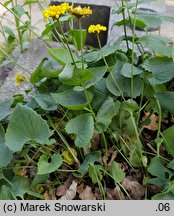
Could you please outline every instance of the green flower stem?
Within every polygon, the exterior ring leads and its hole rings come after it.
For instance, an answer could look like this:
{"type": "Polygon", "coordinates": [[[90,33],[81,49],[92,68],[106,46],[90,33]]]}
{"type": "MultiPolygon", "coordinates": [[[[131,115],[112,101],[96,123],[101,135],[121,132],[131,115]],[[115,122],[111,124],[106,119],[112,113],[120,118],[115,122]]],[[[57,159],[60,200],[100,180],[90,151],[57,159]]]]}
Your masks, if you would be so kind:
{"type": "Polygon", "coordinates": [[[16,65],[28,74],[30,75],[30,72],[25,68],[19,64],[12,58],[4,51],[1,49],[0,52],[1,52],[7,57],[16,65]]]}
{"type": "MultiPolygon", "coordinates": [[[[12,14],[15,16],[13,17],[16,17],[21,23],[25,25],[25,24],[20,18],[20,17],[15,14],[12,10],[7,7],[3,5],[4,4],[0,2],[1,7],[2,6],[8,11],[12,14]]],[[[38,38],[44,43],[48,46],[46,47],[51,47],[46,41],[41,38],[40,37],[38,34],[33,31],[31,27],[28,26],[27,28],[38,38]]]]}
{"type": "Polygon", "coordinates": [[[158,125],[157,138],[156,139],[158,140],[157,147],[157,157],[161,156],[160,155],[160,145],[163,143],[160,142],[161,128],[161,124],[162,116],[161,107],[159,101],[160,100],[155,100],[157,101],[158,111],[158,125]]]}
{"type": "Polygon", "coordinates": [[[123,93],[118,84],[115,78],[110,70],[110,69],[105,58],[103,54],[100,40],[99,35],[100,34],[96,34],[97,36],[98,43],[102,57],[107,68],[107,69],[110,73],[113,80],[121,95],[124,101],[125,101],[125,99],[123,93]]]}
{"type": "MultiPolygon", "coordinates": [[[[66,47],[58,31],[56,27],[53,28],[56,33],[56,36],[53,31],[52,34],[57,42],[60,42],[61,40],[61,44],[65,49],[66,47]]],[[[39,1],[41,0],[36,0],[37,3],[39,7],[41,12],[45,9],[44,8],[41,2],[39,1]]],[[[51,22],[51,20],[52,19],[48,18],[49,22],[51,22]]]]}
{"type": "Polygon", "coordinates": [[[78,20],[80,32],[80,36],[81,48],[81,55],[82,65],[82,69],[84,69],[84,62],[83,49],[83,42],[82,29],[81,22],[81,18],[79,19],[78,20]]]}
{"type": "MultiPolygon", "coordinates": [[[[142,45],[140,44],[136,44],[138,49],[141,54],[143,54],[145,51],[142,45]]],[[[127,10],[129,21],[129,23],[132,23],[130,12],[127,1],[126,0],[127,6],[127,10]]],[[[132,32],[132,35],[135,35],[136,38],[135,30],[133,33],[133,28],[130,24],[130,28],[132,32]]]]}
{"type": "Polygon", "coordinates": [[[130,117],[131,117],[134,129],[138,143],[137,141],[138,146],[137,144],[137,146],[140,153],[142,154],[142,146],[138,131],[135,121],[134,116],[133,118],[133,113],[132,112],[128,112],[130,113],[130,117]]]}
{"type": "Polygon", "coordinates": [[[68,150],[71,154],[77,164],[80,165],[80,163],[77,157],[76,157],[71,149],[71,148],[66,139],[61,132],[61,131],[56,128],[53,123],[49,116],[47,116],[51,126],[54,130],[55,132],[56,130],[56,132],[62,140],[64,143],[68,150]]]}
{"type": "Polygon", "coordinates": [[[72,54],[72,52],[70,48],[69,44],[65,36],[62,25],[61,24],[59,20],[60,29],[62,34],[62,35],[67,47],[71,57],[74,65],[76,65],[74,58],[72,54]]]}
{"type": "Polygon", "coordinates": [[[122,0],[122,14],[124,22],[123,28],[124,28],[125,39],[126,39],[127,50],[129,50],[129,46],[127,36],[126,23],[125,11],[124,4],[124,0],[122,0]]]}
{"type": "MultiPolygon", "coordinates": [[[[14,17],[15,23],[18,36],[19,43],[20,47],[20,51],[23,52],[24,51],[23,46],[22,37],[19,27],[20,27],[20,23],[19,19],[15,16],[14,17]]],[[[12,0],[12,5],[13,9],[17,4],[17,1],[15,1],[15,4],[13,0],[12,0]]]]}
{"type": "MultiPolygon", "coordinates": [[[[89,108],[92,114],[95,121],[97,121],[96,115],[91,105],[88,95],[88,93],[87,93],[85,85],[83,85],[84,92],[86,99],[88,103],[89,108]]],[[[104,132],[101,132],[102,137],[103,139],[105,150],[105,164],[107,162],[108,154],[108,145],[104,132]]]]}
{"type": "Polygon", "coordinates": [[[105,191],[103,187],[99,178],[98,177],[95,166],[92,164],[89,165],[92,166],[94,173],[95,177],[96,177],[100,192],[103,197],[101,198],[104,200],[106,200],[105,191]]]}
{"type": "MultiPolygon", "coordinates": [[[[131,198],[129,194],[126,190],[119,181],[118,183],[117,181],[117,183],[122,189],[130,200],[131,200],[131,198]]],[[[115,177],[114,179],[113,176],[105,170],[103,171],[115,181],[115,177]]]]}
{"type": "Polygon", "coordinates": [[[91,105],[88,95],[88,93],[87,93],[85,85],[83,85],[84,92],[86,99],[88,103],[89,108],[95,120],[96,120],[96,116],[94,111],[91,105]]]}
{"type": "Polygon", "coordinates": [[[131,58],[132,56],[131,69],[131,99],[133,99],[134,83],[133,73],[134,71],[134,63],[135,55],[134,51],[135,47],[135,34],[136,20],[137,10],[139,2],[139,0],[136,0],[136,4],[134,18],[132,33],[132,54],[131,58]]]}

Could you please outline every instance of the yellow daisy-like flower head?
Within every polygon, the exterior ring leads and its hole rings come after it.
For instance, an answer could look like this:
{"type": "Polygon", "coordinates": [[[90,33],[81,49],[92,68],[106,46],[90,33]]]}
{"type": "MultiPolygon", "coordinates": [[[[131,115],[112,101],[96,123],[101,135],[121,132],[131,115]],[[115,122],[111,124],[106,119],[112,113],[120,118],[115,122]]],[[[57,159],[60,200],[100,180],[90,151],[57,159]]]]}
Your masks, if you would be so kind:
{"type": "Polygon", "coordinates": [[[88,28],[88,33],[95,33],[99,34],[101,30],[102,31],[106,31],[108,29],[106,27],[99,24],[95,25],[90,25],[88,28]]]}
{"type": "Polygon", "coordinates": [[[76,6],[78,7],[70,7],[70,8],[69,12],[75,16],[79,19],[83,17],[84,17],[88,16],[92,14],[92,11],[89,6],[87,7],[83,7],[83,8],[80,6],[76,6]]]}
{"type": "Polygon", "coordinates": [[[17,73],[19,74],[16,74],[15,79],[16,84],[19,86],[21,86],[22,83],[26,81],[27,81],[27,77],[21,73],[17,73]]]}
{"type": "Polygon", "coordinates": [[[61,4],[56,6],[56,5],[51,6],[45,10],[44,9],[43,14],[44,18],[48,19],[48,18],[52,17],[53,18],[59,19],[60,16],[65,14],[67,11],[68,10],[70,9],[69,3],[63,3],[61,4]]]}

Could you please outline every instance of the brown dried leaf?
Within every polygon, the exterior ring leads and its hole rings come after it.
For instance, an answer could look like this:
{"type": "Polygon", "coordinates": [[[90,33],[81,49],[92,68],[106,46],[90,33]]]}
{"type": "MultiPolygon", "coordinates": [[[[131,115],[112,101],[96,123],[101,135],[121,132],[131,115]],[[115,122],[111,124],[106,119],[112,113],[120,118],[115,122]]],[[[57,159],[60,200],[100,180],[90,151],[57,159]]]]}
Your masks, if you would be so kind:
{"type": "Polygon", "coordinates": [[[112,163],[116,158],[117,157],[117,153],[115,147],[112,147],[109,152],[111,154],[111,158],[108,164],[108,167],[111,167],[112,163]]]}
{"type": "Polygon", "coordinates": [[[68,179],[65,181],[63,185],[59,186],[56,191],[56,195],[59,196],[60,196],[64,195],[67,190],[71,184],[73,179],[74,178],[70,175],[68,179]]]}
{"type": "Polygon", "coordinates": [[[96,198],[96,200],[102,200],[101,194],[100,191],[98,187],[96,187],[94,193],[94,194],[96,198]]]}
{"type": "Polygon", "coordinates": [[[49,194],[47,190],[44,194],[44,200],[52,200],[52,198],[50,194],[49,194]]]}
{"type": "Polygon", "coordinates": [[[132,199],[139,200],[144,196],[145,190],[144,186],[139,183],[136,181],[131,180],[128,178],[124,178],[122,182],[122,186],[126,189],[124,190],[127,190],[132,198],[132,199]]]}
{"type": "Polygon", "coordinates": [[[151,121],[152,122],[148,125],[144,126],[144,128],[146,128],[150,130],[155,131],[158,129],[158,118],[155,114],[151,114],[151,116],[149,112],[145,112],[144,117],[143,115],[142,121],[144,121],[149,117],[151,121]]]}
{"type": "Polygon", "coordinates": [[[80,194],[85,190],[86,184],[85,186],[84,182],[83,182],[77,186],[77,193],[80,194]]]}
{"type": "Polygon", "coordinates": [[[96,198],[92,191],[91,187],[87,186],[86,186],[85,190],[80,194],[79,193],[79,198],[82,200],[96,200],[96,198]]]}
{"type": "Polygon", "coordinates": [[[77,183],[73,180],[72,184],[70,186],[67,190],[66,193],[58,200],[73,200],[75,198],[76,194],[77,183]]]}
{"type": "Polygon", "coordinates": [[[118,184],[113,190],[109,189],[108,188],[106,192],[107,194],[107,199],[110,200],[125,200],[125,197],[118,184]]]}
{"type": "Polygon", "coordinates": [[[45,192],[44,195],[45,200],[56,200],[55,192],[53,188],[49,188],[48,191],[45,192]]]}
{"type": "Polygon", "coordinates": [[[99,149],[100,139],[100,134],[94,133],[92,139],[92,150],[96,150],[99,149]]]}

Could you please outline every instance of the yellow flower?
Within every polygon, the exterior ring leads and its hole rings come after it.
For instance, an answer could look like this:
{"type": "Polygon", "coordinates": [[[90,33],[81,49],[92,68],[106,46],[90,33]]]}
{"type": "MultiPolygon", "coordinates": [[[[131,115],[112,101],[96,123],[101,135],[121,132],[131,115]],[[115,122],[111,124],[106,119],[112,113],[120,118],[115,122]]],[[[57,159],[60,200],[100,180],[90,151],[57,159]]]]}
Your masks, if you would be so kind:
{"type": "Polygon", "coordinates": [[[15,79],[16,84],[19,86],[21,86],[22,83],[26,81],[27,81],[27,77],[21,73],[17,73],[19,74],[16,74],[15,79]]]}
{"type": "Polygon", "coordinates": [[[105,31],[108,29],[106,27],[99,24],[95,25],[90,25],[88,28],[88,32],[91,33],[100,33],[100,31],[105,31]]]}
{"type": "MultiPolygon", "coordinates": [[[[71,151],[66,150],[68,151],[64,151],[63,150],[62,155],[64,159],[63,161],[69,165],[71,165],[75,162],[74,158],[70,152],[71,151]]],[[[77,157],[77,153],[75,149],[71,148],[71,150],[75,157],[77,157]]]]}
{"type": "Polygon", "coordinates": [[[92,14],[92,11],[89,6],[87,7],[81,8],[83,7],[79,6],[74,8],[72,7],[71,6],[69,12],[71,13],[79,19],[80,18],[88,16],[92,14]]]}
{"type": "Polygon", "coordinates": [[[43,14],[44,18],[46,18],[46,19],[50,17],[54,18],[59,19],[60,16],[65,14],[68,9],[70,9],[69,3],[63,3],[61,4],[56,6],[56,5],[51,6],[45,10],[44,9],[43,14]]]}

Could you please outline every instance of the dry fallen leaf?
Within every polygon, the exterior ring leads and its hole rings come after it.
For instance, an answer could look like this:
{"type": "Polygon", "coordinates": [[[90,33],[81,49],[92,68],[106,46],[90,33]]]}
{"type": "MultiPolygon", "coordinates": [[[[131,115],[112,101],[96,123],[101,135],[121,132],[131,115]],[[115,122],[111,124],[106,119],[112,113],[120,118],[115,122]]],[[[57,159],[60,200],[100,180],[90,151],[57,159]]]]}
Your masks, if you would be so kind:
{"type": "Polygon", "coordinates": [[[96,198],[92,191],[91,187],[87,186],[86,186],[85,190],[80,194],[79,193],[79,198],[82,200],[96,200],[96,198]]]}
{"type": "Polygon", "coordinates": [[[47,190],[44,194],[44,200],[52,200],[52,198],[50,194],[49,194],[47,190]]]}
{"type": "Polygon", "coordinates": [[[111,167],[113,161],[115,160],[117,156],[117,152],[114,146],[108,150],[108,154],[112,155],[111,156],[111,158],[108,164],[108,167],[111,167]]]}
{"type": "Polygon", "coordinates": [[[127,190],[130,195],[132,199],[139,200],[144,196],[145,190],[144,186],[137,182],[138,181],[131,180],[128,178],[124,178],[122,182],[122,186],[126,189],[124,190],[127,190]]]}
{"type": "Polygon", "coordinates": [[[76,193],[77,183],[73,180],[72,184],[70,186],[65,193],[59,200],[72,200],[76,197],[76,193]]]}
{"type": "Polygon", "coordinates": [[[107,194],[107,199],[110,200],[125,200],[125,197],[118,184],[114,189],[110,189],[108,188],[106,192],[107,194]]]}
{"type": "Polygon", "coordinates": [[[100,140],[100,134],[94,133],[92,139],[92,150],[97,150],[99,148],[100,140]]]}
{"type": "Polygon", "coordinates": [[[49,188],[44,194],[44,199],[47,200],[56,200],[55,192],[53,188],[49,188]]]}
{"type": "Polygon", "coordinates": [[[73,180],[73,178],[71,174],[66,181],[65,181],[63,185],[59,186],[56,191],[56,195],[59,196],[60,196],[64,195],[67,190],[70,186],[73,180]]]}
{"type": "Polygon", "coordinates": [[[158,118],[155,114],[151,114],[151,116],[149,112],[145,112],[144,117],[143,115],[142,121],[145,121],[149,116],[149,118],[151,121],[152,122],[148,125],[144,126],[144,128],[146,128],[150,130],[155,131],[158,129],[158,118]]]}

